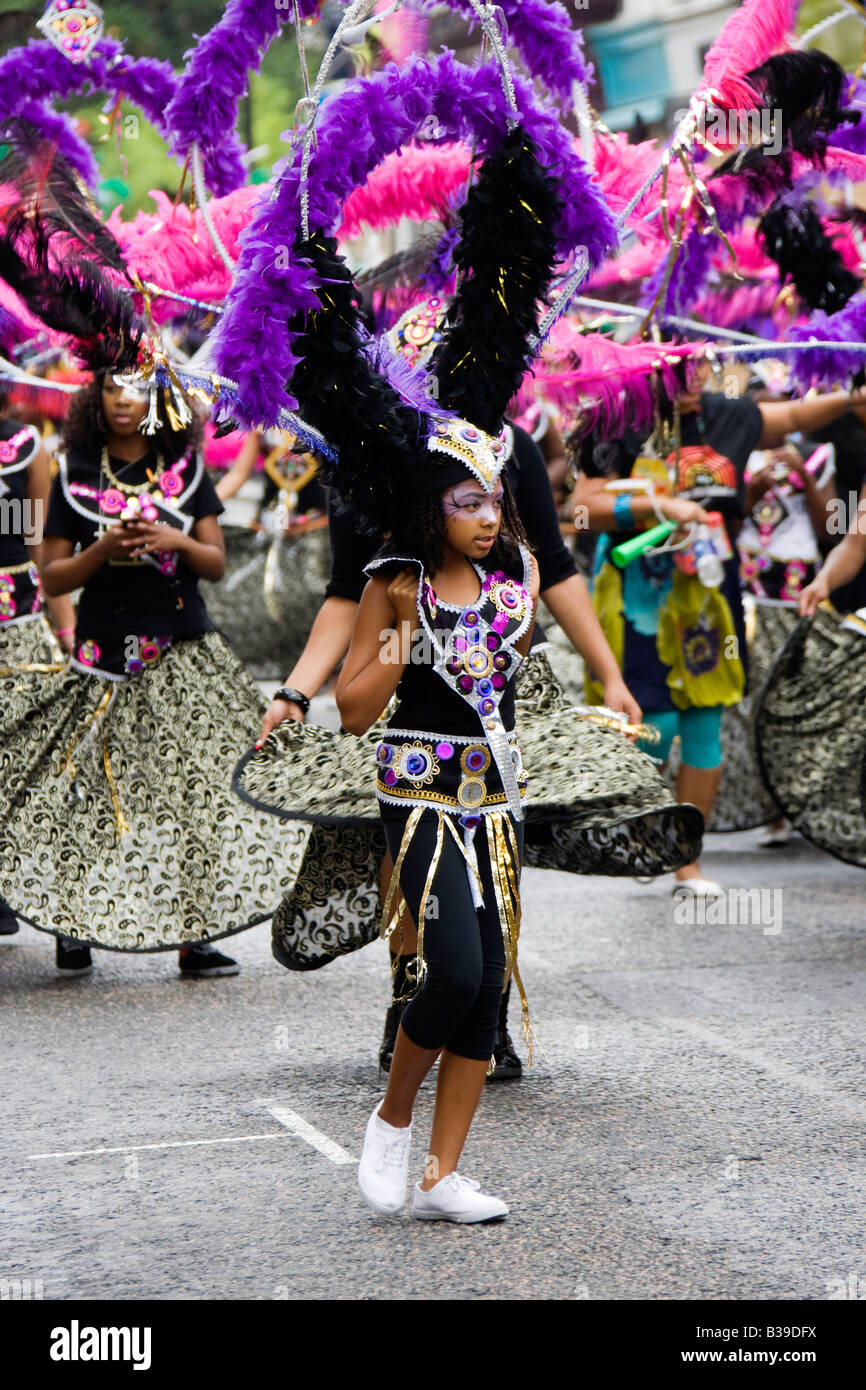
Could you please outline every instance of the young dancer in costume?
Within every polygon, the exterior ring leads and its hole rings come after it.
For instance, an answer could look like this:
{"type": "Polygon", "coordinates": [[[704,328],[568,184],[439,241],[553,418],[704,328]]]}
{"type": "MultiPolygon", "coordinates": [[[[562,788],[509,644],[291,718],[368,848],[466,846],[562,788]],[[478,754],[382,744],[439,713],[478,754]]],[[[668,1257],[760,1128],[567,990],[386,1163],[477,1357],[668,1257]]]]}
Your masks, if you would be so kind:
{"type": "MultiPolygon", "coordinates": [[[[81,587],[72,660],[62,671],[33,671],[18,662],[19,679],[3,706],[0,742],[0,893],[33,925],[58,937],[58,966],[73,973],[90,969],[89,945],[123,951],[182,950],[181,973],[195,975],[234,973],[237,965],[208,944],[267,918],[294,878],[308,834],[306,827],[279,827],[239,803],[230,790],[231,769],[260,722],[264,703],[252,681],[213,630],[197,586],[200,576],[219,577],[225,559],[217,517],[221,507],[205,474],[190,403],[169,388],[127,377],[148,354],[145,327],[135,315],[130,297],[102,271],[113,245],[101,225],[88,237],[88,209],[69,196],[63,217],[64,256],[53,258],[50,227],[32,206],[10,222],[0,242],[0,270],[46,324],[73,337],[75,349],[97,371],[93,383],[75,398],[64,428],[66,446],[52,490],[42,561],[46,593],[60,596],[81,587]]],[[[123,269],[115,246],[113,268],[123,269]]]]}
{"type": "Polygon", "coordinates": [[[758,845],[769,848],[787,845],[792,832],[764,786],[757,766],[754,733],[759,694],[773,661],[796,626],[800,593],[814,578],[821,564],[821,550],[826,547],[832,500],[835,494],[834,448],[779,442],[781,447],[752,455],[746,468],[746,515],[737,540],[744,597],[751,601],[752,623],[748,623],[748,699],[724,712],[722,728],[724,770],[712,828],[736,829],[765,824],[758,845]]]}
{"type": "MultiPolygon", "coordinates": [[[[73,610],[68,598],[50,600],[48,607],[56,631],[49,626],[38,576],[38,561],[50,482],[48,461],[35,428],[4,415],[0,420],[0,509],[4,521],[0,528],[0,694],[5,705],[14,698],[21,670],[62,666],[65,651],[71,651],[74,619],[73,610]]],[[[13,936],[18,930],[17,916],[11,907],[0,898],[0,935],[13,936]]]]}
{"type": "Polygon", "coordinates": [[[418,931],[420,987],[402,1015],[385,1099],[369,1121],[359,1176],[362,1193],[374,1209],[388,1213],[402,1206],[413,1102],[422,1081],[441,1053],[433,1126],[425,1176],[414,1192],[415,1216],[473,1222],[503,1216],[508,1208],[457,1173],[457,1166],[493,1051],[506,971],[518,980],[519,884],[525,778],[514,733],[514,674],[529,645],[540,577],[496,463],[505,450],[473,427],[458,422],[432,438],[430,447],[456,459],[454,471],[434,466],[420,483],[416,507],[400,524],[383,556],[373,562],[336,696],[343,722],[352,733],[363,734],[396,691],[399,700],[379,746],[377,792],[395,876],[418,931]],[[408,664],[409,651],[419,634],[430,644],[432,663],[408,664]],[[408,660],[391,650],[395,632],[408,660]],[[469,443],[469,466],[458,459],[469,443]]]}
{"type": "Polygon", "coordinates": [[[800,613],[812,620],[799,623],[774,664],[763,691],[757,718],[756,738],[762,774],[775,799],[796,830],[821,849],[851,864],[866,867],[866,605],[852,611],[836,606],[837,595],[861,588],[866,580],[866,491],[863,487],[856,507],[850,506],[848,531],[841,543],[832,550],[820,572],[800,595],[800,613]]]}
{"type": "MultiPolygon", "coordinates": [[[[558,778],[556,745],[559,734],[570,745],[566,762],[572,769],[592,766],[593,784],[586,803],[587,821],[599,825],[618,814],[621,844],[626,840],[625,824],[634,817],[632,840],[637,860],[633,872],[658,873],[674,859],[649,842],[649,793],[655,789],[654,811],[669,800],[648,759],[617,736],[573,716],[544,655],[544,634],[535,626],[530,656],[519,672],[517,687],[519,725],[538,724],[540,738],[534,741],[534,791],[558,778]]],[[[583,659],[602,675],[606,707],[623,713],[632,725],[640,721],[640,710],[626,688],[594,612],[589,594],[562,539],[544,460],[526,432],[512,425],[505,434],[508,456],[503,469],[538,564],[542,598],[583,659]]],[[[382,539],[358,533],[351,510],[330,506],[332,569],[326,598],[303,653],[265,714],[259,744],[285,719],[303,721],[310,700],[345,656],[365,579],[364,571],[382,539]]],[[[291,760],[285,759],[285,785],[272,777],[271,746],[262,755],[261,766],[247,763],[240,782],[259,806],[297,805],[297,775],[301,766],[318,780],[324,771],[311,747],[293,745],[291,760]]],[[[383,1070],[389,1069],[401,1016],[414,989],[415,927],[406,915],[402,932],[392,934],[392,1001],[387,1011],[378,1060],[383,1070]]],[[[445,307],[433,318],[424,302],[407,312],[386,336],[386,342],[417,366],[426,364],[443,326],[445,307]]],[[[519,1078],[523,1067],[508,1030],[509,986],[502,998],[491,1082],[519,1078]]],[[[549,833],[529,824],[526,851],[527,862],[582,871],[561,837],[554,852],[549,833]]],[[[341,748],[344,784],[352,779],[358,761],[350,747],[341,748]]],[[[583,871],[615,872],[611,856],[583,871]]],[[[388,854],[382,866],[385,893],[393,865],[388,854]]]]}

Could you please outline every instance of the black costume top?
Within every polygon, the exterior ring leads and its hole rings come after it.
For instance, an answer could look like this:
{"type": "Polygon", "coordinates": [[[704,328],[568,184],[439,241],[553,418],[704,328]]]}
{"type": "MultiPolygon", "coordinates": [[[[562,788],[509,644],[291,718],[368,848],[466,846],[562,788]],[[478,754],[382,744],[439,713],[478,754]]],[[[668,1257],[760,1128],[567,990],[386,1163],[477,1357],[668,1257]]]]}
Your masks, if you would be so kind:
{"type": "MultiPolygon", "coordinates": [[[[150,649],[160,639],[167,646],[172,638],[196,637],[213,629],[198,587],[198,576],[185,564],[181,553],[167,551],[132,559],[113,559],[99,569],[84,585],[77,616],[75,643],[76,664],[118,674],[130,669],[124,653],[131,638],[150,649]]],[[[159,521],[167,521],[188,533],[201,517],[220,514],[224,510],[198,456],[189,453],[164,470],[152,450],[132,464],[109,457],[109,468],[124,488],[122,492],[107,474],[96,453],[73,450],[61,458],[59,472],[53,484],[45,535],[62,537],[85,549],[109,526],[118,524],[120,512],[131,496],[141,498],[145,490],[159,501],[159,521]]],[[[140,669],[132,642],[133,671],[140,669]]]]}
{"type": "Polygon", "coordinates": [[[42,602],[38,582],[38,574],[25,538],[31,531],[37,540],[40,516],[31,513],[28,495],[28,468],[39,448],[39,436],[33,428],[7,418],[0,418],[0,545],[0,625],[34,615],[40,611],[42,602]]]}

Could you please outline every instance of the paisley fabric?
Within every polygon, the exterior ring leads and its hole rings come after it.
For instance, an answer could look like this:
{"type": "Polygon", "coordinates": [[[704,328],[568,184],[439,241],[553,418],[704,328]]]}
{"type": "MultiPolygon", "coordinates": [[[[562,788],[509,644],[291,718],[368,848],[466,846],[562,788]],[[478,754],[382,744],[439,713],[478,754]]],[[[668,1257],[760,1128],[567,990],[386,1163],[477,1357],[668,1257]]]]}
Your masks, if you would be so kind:
{"type": "Polygon", "coordinates": [[[299,658],[324,597],[330,571],[330,554],[327,526],[325,522],[320,528],[295,534],[271,536],[262,531],[229,525],[222,527],[227,553],[227,565],[225,577],[217,583],[198,581],[212,622],[255,680],[282,680],[299,658]]]}
{"type": "Polygon", "coordinates": [[[753,633],[747,623],[749,690],[738,705],[725,709],[722,720],[723,776],[709,828],[716,833],[752,829],[774,820],[781,814],[762,780],[755,741],[757,717],[763,685],[773,663],[799,620],[795,611],[781,606],[758,604],[754,606],[753,633]]]}
{"type": "Polygon", "coordinates": [[[129,679],[114,679],[66,667],[56,674],[12,670],[29,664],[19,628],[4,633],[0,748],[0,892],[34,927],[118,951],[159,951],[227,936],[268,918],[295,881],[311,831],[308,824],[283,824],[242,804],[230,793],[230,771],[257,731],[265,701],[217,634],[175,642],[156,663],[129,679]]]}
{"type": "MultiPolygon", "coordinates": [[[[571,705],[543,652],[532,651],[517,676],[517,731],[524,760],[531,773],[530,792],[524,804],[527,831],[523,865],[583,873],[627,876],[659,874],[693,861],[699,854],[704,820],[694,807],[677,805],[651,762],[617,731],[601,726],[571,705]]],[[[307,725],[285,723],[275,730],[258,753],[250,752],[238,764],[233,783],[240,796],[258,809],[316,821],[301,874],[273,917],[273,955],[289,969],[313,969],[376,938],[381,908],[378,886],[384,839],[380,825],[373,773],[376,747],[386,734],[382,722],[360,738],[307,725]]]]}
{"type": "Polygon", "coordinates": [[[822,849],[847,862],[866,868],[866,613],[847,619],[823,605],[812,620],[799,622],[773,666],[762,697],[756,723],[757,750],[764,779],[782,811],[798,831],[822,849]]]}

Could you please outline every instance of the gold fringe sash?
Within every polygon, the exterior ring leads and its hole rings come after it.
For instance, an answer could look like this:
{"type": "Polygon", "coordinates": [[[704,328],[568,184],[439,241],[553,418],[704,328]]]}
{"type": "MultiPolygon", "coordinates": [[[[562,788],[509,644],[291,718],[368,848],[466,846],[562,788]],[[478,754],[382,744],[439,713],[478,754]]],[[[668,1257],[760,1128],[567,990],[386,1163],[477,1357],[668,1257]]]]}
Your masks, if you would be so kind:
{"type": "Polygon", "coordinates": [[[533,1048],[536,1043],[546,1058],[546,1054],[531,1024],[528,1003],[517,963],[521,921],[520,874],[520,862],[517,845],[510,817],[501,813],[495,813],[486,817],[490,866],[506,957],[506,983],[512,976],[520,996],[522,1029],[529,1056],[529,1066],[533,1064],[533,1048]]]}
{"type": "Polygon", "coordinates": [[[412,810],[405,826],[398,856],[393,869],[384,904],[380,928],[380,936],[387,941],[401,918],[405,901],[401,898],[401,904],[392,920],[392,907],[399,880],[401,868],[424,809],[417,807],[412,810]]]}
{"type": "MultiPolygon", "coordinates": [[[[506,957],[505,985],[513,977],[520,998],[522,1030],[529,1054],[529,1066],[533,1061],[533,1049],[537,1044],[546,1060],[546,1055],[531,1023],[528,1004],[517,961],[521,921],[520,860],[514,829],[509,815],[497,812],[485,816],[491,875],[506,957]]],[[[476,862],[457,832],[450,816],[437,810],[436,840],[420,903],[417,925],[418,942],[415,967],[415,983],[421,985],[426,971],[424,952],[424,934],[427,909],[443,849],[446,826],[466,863],[471,883],[481,898],[482,885],[476,862]]],[[[406,906],[402,893],[395,911],[394,903],[399,887],[400,872],[425,810],[434,808],[415,807],[407,820],[387,891],[381,921],[380,936],[387,940],[398,926],[402,930],[402,921],[406,906]]],[[[392,973],[397,966],[392,955],[392,973]]]]}
{"type": "Polygon", "coordinates": [[[121,807],[117,785],[110,759],[108,718],[118,686],[113,682],[102,696],[96,708],[85,722],[84,726],[74,734],[64,759],[63,773],[68,773],[74,782],[77,770],[73,759],[73,755],[78,744],[94,729],[103,715],[107,719],[103,743],[103,764],[108,782],[114,808],[118,838],[131,830],[121,807]]]}

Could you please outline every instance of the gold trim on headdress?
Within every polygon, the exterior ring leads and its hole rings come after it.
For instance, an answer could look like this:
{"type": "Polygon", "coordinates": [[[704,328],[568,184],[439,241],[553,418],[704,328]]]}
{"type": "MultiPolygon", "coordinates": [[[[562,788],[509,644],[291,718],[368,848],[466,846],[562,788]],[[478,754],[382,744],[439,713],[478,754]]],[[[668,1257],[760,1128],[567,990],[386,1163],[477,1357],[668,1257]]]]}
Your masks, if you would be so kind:
{"type": "Polygon", "coordinates": [[[449,301],[434,295],[413,306],[405,312],[384,336],[393,356],[405,360],[412,368],[425,365],[432,355],[442,338],[449,301]]]}
{"type": "Polygon", "coordinates": [[[463,463],[488,493],[492,493],[499,481],[505,465],[511,455],[513,444],[513,434],[509,425],[496,437],[487,434],[465,420],[455,418],[438,422],[427,442],[429,451],[444,454],[463,463]]]}

